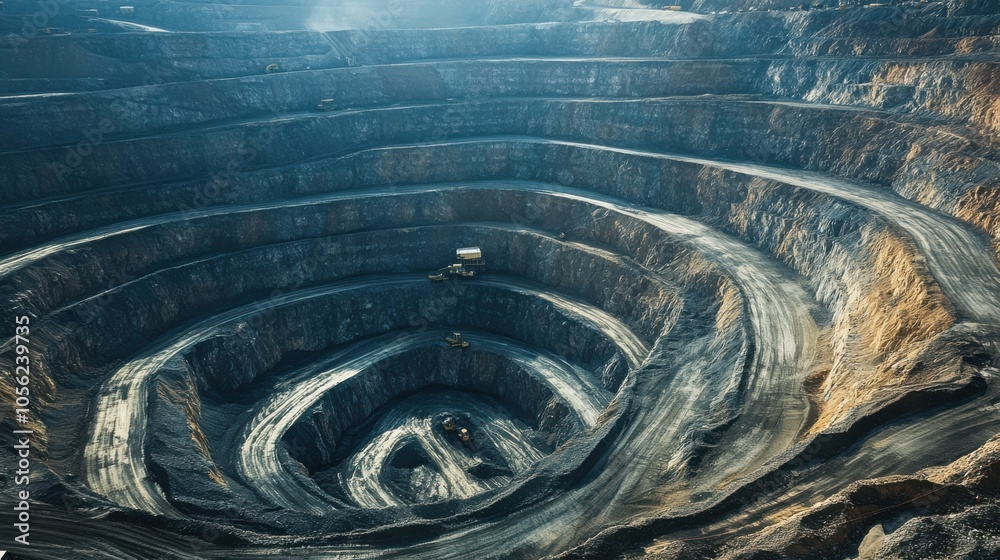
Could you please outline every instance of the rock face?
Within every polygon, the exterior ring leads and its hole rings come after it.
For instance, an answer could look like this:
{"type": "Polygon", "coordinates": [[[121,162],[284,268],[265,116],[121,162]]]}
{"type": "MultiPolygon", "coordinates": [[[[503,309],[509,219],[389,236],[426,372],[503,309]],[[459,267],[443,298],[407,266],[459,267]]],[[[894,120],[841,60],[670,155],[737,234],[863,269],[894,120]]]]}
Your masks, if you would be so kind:
{"type": "MultiPolygon", "coordinates": [[[[693,0],[680,13],[638,0],[294,3],[136,2],[133,11],[101,4],[6,1],[0,27],[0,300],[10,338],[18,316],[31,319],[28,344],[9,338],[0,349],[2,370],[15,372],[29,354],[28,384],[9,377],[0,386],[4,409],[30,409],[24,422],[0,418],[4,430],[32,429],[32,545],[18,557],[60,560],[81,549],[93,558],[390,557],[423,558],[992,558],[1000,549],[996,385],[1000,362],[1000,11],[993,1],[959,0],[799,10],[801,2],[693,0]],[[486,269],[433,282],[427,274],[457,262],[457,247],[481,247],[486,269]]],[[[17,502],[21,482],[0,478],[3,500],[17,502]]],[[[0,459],[9,474],[19,459],[8,447],[0,459]]]]}

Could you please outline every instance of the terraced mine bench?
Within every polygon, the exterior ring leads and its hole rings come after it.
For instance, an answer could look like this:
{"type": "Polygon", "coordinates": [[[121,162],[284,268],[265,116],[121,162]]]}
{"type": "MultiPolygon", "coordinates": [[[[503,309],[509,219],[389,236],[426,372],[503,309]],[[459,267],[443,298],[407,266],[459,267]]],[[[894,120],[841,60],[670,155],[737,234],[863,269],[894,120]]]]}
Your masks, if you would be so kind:
{"type": "MultiPolygon", "coordinates": [[[[23,26],[39,9],[32,1],[7,0],[0,25],[0,233],[1,371],[30,364],[30,379],[0,383],[4,430],[31,430],[31,547],[0,544],[24,558],[545,558],[862,558],[989,557],[1000,553],[998,466],[997,368],[1000,325],[999,8],[988,0],[802,10],[791,0],[696,0],[676,6],[633,0],[342,2],[136,2],[130,6],[65,8],[23,26]]],[[[17,505],[20,483],[6,479],[0,495],[17,505]]],[[[7,449],[0,459],[11,473],[19,457],[7,449]]]]}

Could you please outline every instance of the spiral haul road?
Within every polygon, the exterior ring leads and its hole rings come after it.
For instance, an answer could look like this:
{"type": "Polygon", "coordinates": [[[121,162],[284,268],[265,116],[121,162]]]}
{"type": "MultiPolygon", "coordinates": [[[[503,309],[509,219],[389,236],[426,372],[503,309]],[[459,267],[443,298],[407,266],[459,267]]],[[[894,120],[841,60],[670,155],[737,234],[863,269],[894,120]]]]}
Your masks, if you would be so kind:
{"type": "Polygon", "coordinates": [[[759,0],[696,0],[673,7],[637,0],[570,0],[246,3],[152,3],[60,9],[33,35],[22,25],[39,11],[29,0],[7,0],[0,20],[0,201],[0,305],[6,325],[0,351],[4,429],[30,439],[29,459],[6,446],[3,473],[30,466],[30,476],[0,476],[0,497],[13,508],[30,501],[30,547],[13,538],[28,531],[7,523],[0,550],[31,559],[444,558],[833,558],[990,558],[1000,553],[999,492],[992,481],[1000,458],[1000,144],[997,6],[982,0],[830,6],[759,0]]]}

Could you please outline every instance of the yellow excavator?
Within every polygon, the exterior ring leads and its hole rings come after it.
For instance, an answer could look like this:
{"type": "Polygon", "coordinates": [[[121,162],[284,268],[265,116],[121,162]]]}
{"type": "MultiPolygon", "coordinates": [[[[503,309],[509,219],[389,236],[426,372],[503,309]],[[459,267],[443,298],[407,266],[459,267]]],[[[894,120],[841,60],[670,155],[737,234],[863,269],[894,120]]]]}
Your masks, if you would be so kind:
{"type": "Polygon", "coordinates": [[[449,335],[445,336],[444,340],[449,343],[452,348],[466,348],[470,345],[468,341],[464,340],[460,332],[454,332],[449,335]]]}
{"type": "Polygon", "coordinates": [[[444,430],[450,432],[455,432],[459,439],[463,444],[467,444],[471,441],[471,436],[468,429],[457,426],[453,417],[447,416],[442,423],[444,430]]]}

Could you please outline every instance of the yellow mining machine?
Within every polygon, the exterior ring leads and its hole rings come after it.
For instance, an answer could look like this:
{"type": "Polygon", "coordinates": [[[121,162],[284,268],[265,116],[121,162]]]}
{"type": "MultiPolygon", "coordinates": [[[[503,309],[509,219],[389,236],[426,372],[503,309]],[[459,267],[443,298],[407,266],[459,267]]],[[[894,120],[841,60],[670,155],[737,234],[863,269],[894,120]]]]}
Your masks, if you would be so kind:
{"type": "Polygon", "coordinates": [[[453,416],[446,416],[442,423],[444,430],[448,432],[455,432],[459,440],[465,445],[469,445],[471,440],[471,435],[468,429],[457,425],[453,416]]]}
{"type": "Polygon", "coordinates": [[[465,348],[469,347],[469,342],[463,339],[461,332],[454,332],[449,335],[445,336],[445,341],[449,343],[452,348],[465,348]]]}

